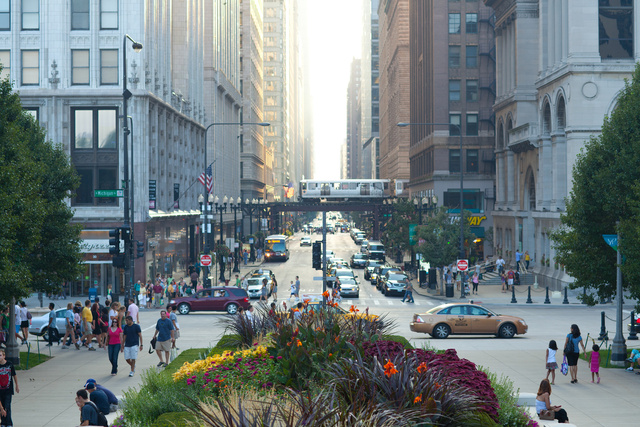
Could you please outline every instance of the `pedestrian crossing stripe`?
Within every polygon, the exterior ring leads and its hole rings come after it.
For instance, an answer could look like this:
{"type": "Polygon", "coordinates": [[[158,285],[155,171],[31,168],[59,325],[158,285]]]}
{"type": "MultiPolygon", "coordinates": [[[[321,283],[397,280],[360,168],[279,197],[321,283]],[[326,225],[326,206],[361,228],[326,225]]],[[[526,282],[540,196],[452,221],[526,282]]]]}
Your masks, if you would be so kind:
{"type": "MultiPolygon", "coordinates": [[[[378,299],[360,298],[358,300],[348,299],[343,299],[338,303],[343,306],[349,307],[354,304],[357,307],[367,307],[372,305],[380,306],[382,302],[378,299]]],[[[410,304],[414,306],[419,306],[424,305],[431,306],[435,306],[436,304],[430,300],[426,299],[415,299],[414,303],[407,302],[403,303],[401,299],[397,299],[386,299],[385,300],[389,306],[393,306],[410,304]]],[[[295,300],[295,298],[290,298],[287,300],[295,300]]]]}

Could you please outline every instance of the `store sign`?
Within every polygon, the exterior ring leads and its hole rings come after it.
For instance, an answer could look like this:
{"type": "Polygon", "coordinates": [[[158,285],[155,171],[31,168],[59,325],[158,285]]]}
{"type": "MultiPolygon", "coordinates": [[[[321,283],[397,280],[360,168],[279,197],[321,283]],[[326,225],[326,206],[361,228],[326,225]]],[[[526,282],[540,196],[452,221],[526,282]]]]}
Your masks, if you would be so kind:
{"type": "Polygon", "coordinates": [[[157,189],[156,184],[156,180],[149,180],[149,209],[156,209],[156,191],[157,189]]]}
{"type": "Polygon", "coordinates": [[[483,215],[484,216],[470,216],[468,219],[470,225],[473,226],[479,226],[482,222],[483,221],[487,219],[487,217],[483,215]]]}
{"type": "MultiPolygon", "coordinates": [[[[80,249],[82,253],[109,253],[109,239],[83,239],[80,244],[80,249]]],[[[124,241],[120,240],[120,250],[124,252],[124,241]]]]}

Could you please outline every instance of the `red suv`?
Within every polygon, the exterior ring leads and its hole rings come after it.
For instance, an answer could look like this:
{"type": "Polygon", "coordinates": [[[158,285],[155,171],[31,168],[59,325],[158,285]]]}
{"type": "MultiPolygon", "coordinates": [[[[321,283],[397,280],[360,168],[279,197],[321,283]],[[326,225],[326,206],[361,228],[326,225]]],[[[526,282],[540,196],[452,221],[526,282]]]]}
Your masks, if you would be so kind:
{"type": "Polygon", "coordinates": [[[214,287],[203,289],[190,296],[180,297],[172,299],[170,303],[173,309],[184,315],[188,314],[193,311],[225,311],[230,314],[236,314],[239,307],[243,307],[243,309],[247,309],[249,305],[249,297],[247,293],[244,289],[233,287],[214,287]]]}

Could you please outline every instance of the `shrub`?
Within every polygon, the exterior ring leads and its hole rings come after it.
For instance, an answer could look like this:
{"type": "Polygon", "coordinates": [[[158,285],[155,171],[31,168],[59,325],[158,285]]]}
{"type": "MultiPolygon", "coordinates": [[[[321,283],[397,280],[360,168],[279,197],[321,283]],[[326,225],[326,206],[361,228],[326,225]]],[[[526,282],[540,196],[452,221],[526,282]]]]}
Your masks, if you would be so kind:
{"type": "Polygon", "coordinates": [[[191,425],[196,426],[202,425],[199,421],[197,417],[191,413],[187,411],[183,411],[179,412],[165,413],[158,417],[151,427],[182,427],[191,425]]]}
{"type": "Polygon", "coordinates": [[[412,349],[414,348],[411,344],[405,337],[398,335],[384,335],[380,338],[383,340],[392,341],[402,344],[405,349],[412,349]]]}
{"type": "Polygon", "coordinates": [[[498,422],[501,426],[518,427],[530,427],[535,425],[525,410],[517,405],[517,396],[520,389],[514,389],[513,382],[507,377],[502,374],[499,378],[496,374],[486,371],[482,367],[481,369],[485,372],[492,385],[497,398],[499,407],[498,414],[498,422]]]}

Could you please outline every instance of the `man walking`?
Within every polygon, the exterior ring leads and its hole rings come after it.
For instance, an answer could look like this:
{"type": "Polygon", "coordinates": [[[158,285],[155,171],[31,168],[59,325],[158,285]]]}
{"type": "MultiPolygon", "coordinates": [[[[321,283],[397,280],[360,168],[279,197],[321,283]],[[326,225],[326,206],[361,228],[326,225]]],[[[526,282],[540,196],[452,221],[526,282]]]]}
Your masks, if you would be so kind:
{"type": "Polygon", "coordinates": [[[153,339],[157,339],[155,349],[160,361],[157,365],[159,367],[165,367],[168,365],[172,343],[174,340],[174,330],[172,322],[167,316],[167,312],[163,309],[160,313],[161,318],[157,321],[156,328],[153,339]],[[165,354],[165,361],[163,362],[162,352],[165,354]]]}
{"type": "Polygon", "coordinates": [[[76,349],[79,350],[79,345],[76,340],[74,329],[74,322],[73,303],[69,302],[67,305],[67,309],[65,313],[65,319],[66,331],[63,340],[63,344],[62,349],[67,349],[70,347],[67,345],[67,339],[70,335],[72,341],[75,345],[76,349]]]}
{"type": "Polygon", "coordinates": [[[522,256],[522,253],[517,249],[515,254],[516,266],[516,271],[519,272],[520,264],[522,256]]]}
{"type": "Polygon", "coordinates": [[[94,338],[92,325],[93,323],[93,316],[90,308],[91,306],[91,302],[88,298],[85,302],[85,305],[82,311],[81,318],[82,316],[82,326],[83,340],[86,339],[86,345],[89,351],[93,351],[97,350],[93,347],[92,342],[93,338],[94,338]]]}
{"type": "Polygon", "coordinates": [[[156,308],[160,308],[160,304],[162,296],[163,291],[163,287],[160,283],[160,282],[156,281],[155,285],[153,286],[154,296],[154,307],[156,308]]]}
{"type": "Polygon", "coordinates": [[[167,314],[167,315],[169,319],[172,323],[174,330],[174,339],[172,344],[172,348],[174,348],[178,349],[176,346],[176,342],[177,340],[180,336],[180,329],[178,321],[177,316],[171,305],[170,304],[166,306],[167,314]]]}
{"type": "Polygon", "coordinates": [[[57,328],[56,321],[55,304],[51,302],[49,304],[50,314],[49,312],[47,331],[48,329],[48,342],[47,346],[52,346],[52,342],[54,341],[54,335],[57,339],[59,345],[59,334],[57,328]]]}
{"type": "Polygon", "coordinates": [[[497,261],[496,262],[496,266],[500,275],[503,273],[504,273],[504,268],[505,262],[501,255],[500,255],[497,261]]]}
{"type": "Polygon", "coordinates": [[[296,298],[299,298],[301,284],[300,283],[299,276],[296,276],[295,286],[296,290],[296,298]]]}
{"type": "Polygon", "coordinates": [[[127,315],[132,317],[135,323],[137,324],[141,323],[139,321],[139,308],[135,303],[133,298],[129,298],[129,304],[127,308],[127,315]]]}
{"type": "Polygon", "coordinates": [[[125,319],[126,324],[123,329],[123,341],[124,345],[121,350],[124,354],[124,358],[131,368],[129,375],[129,377],[133,377],[135,372],[135,367],[139,349],[141,351],[143,347],[143,342],[141,332],[140,324],[134,324],[133,317],[129,314],[125,319]]]}
{"type": "Polygon", "coordinates": [[[413,287],[411,283],[408,278],[406,279],[405,280],[405,289],[404,287],[405,293],[402,300],[403,304],[406,298],[409,302],[414,303],[413,294],[412,296],[413,291],[413,287]]]}

